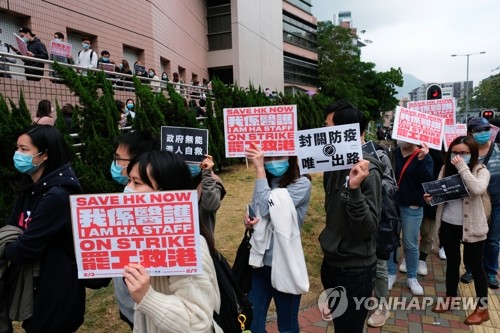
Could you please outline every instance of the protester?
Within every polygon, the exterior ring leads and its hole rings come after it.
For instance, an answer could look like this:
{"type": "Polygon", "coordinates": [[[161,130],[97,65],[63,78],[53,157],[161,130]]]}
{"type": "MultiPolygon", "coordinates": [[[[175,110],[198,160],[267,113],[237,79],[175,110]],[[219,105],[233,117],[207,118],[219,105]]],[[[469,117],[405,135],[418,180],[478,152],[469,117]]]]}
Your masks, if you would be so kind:
{"type": "MultiPolygon", "coordinates": [[[[124,134],[118,138],[118,142],[113,161],[111,165],[110,170],[113,180],[120,184],[125,186],[129,181],[127,170],[128,165],[132,159],[142,153],[160,149],[157,141],[149,131],[141,130],[143,131],[131,131],[124,134]]],[[[134,302],[130,296],[122,278],[113,278],[113,282],[115,293],[115,297],[119,306],[120,318],[125,322],[133,329],[134,315],[134,302]]]]}
{"type": "Polygon", "coordinates": [[[205,155],[205,159],[200,163],[188,163],[191,175],[193,179],[194,186],[197,190],[199,203],[199,213],[200,223],[205,224],[209,232],[214,236],[216,220],[216,213],[220,206],[220,204],[226,193],[226,192],[221,179],[213,171],[214,166],[213,157],[209,155],[205,155]]]}
{"type": "Polygon", "coordinates": [[[149,68],[148,73],[148,77],[151,79],[150,84],[154,91],[161,91],[159,79],[157,75],[156,76],[156,72],[153,68],[149,68]]]}
{"type": "MultiPolygon", "coordinates": [[[[215,252],[214,241],[204,224],[200,223],[200,242],[199,253],[202,263],[201,274],[189,275],[163,276],[150,276],[142,265],[134,263],[125,266],[123,275],[130,294],[135,303],[134,326],[134,332],[139,333],[177,332],[179,333],[192,332],[223,332],[213,319],[214,311],[219,311],[221,302],[220,294],[215,270],[211,254],[215,252]]],[[[165,151],[145,152],[131,161],[126,169],[131,179],[124,192],[149,192],[163,190],[182,190],[191,188],[191,179],[189,169],[183,161],[173,153],[165,151]]]]}
{"type": "Polygon", "coordinates": [[[136,114],[134,110],[135,106],[133,99],[127,99],[125,106],[125,115],[128,119],[129,114],[131,118],[134,119],[136,114]]]}
{"type": "Polygon", "coordinates": [[[33,124],[46,125],[54,126],[55,120],[51,115],[53,111],[53,109],[51,103],[49,100],[41,100],[38,105],[38,107],[35,119],[34,118],[33,124]]]}
{"type": "MultiPolygon", "coordinates": [[[[484,258],[483,263],[488,279],[488,287],[492,289],[499,289],[499,283],[496,277],[498,269],[499,246],[500,236],[500,147],[489,140],[491,127],[487,119],[480,117],[476,117],[469,120],[467,127],[468,134],[472,135],[479,148],[479,162],[484,164],[490,173],[490,179],[488,187],[488,192],[491,199],[492,209],[488,233],[484,248],[484,258]]],[[[469,283],[475,278],[471,273],[468,261],[464,258],[466,271],[459,280],[465,283],[469,283]]]]}
{"type": "Polygon", "coordinates": [[[4,286],[5,290],[14,290],[16,284],[22,280],[23,270],[28,278],[30,268],[33,279],[27,279],[25,299],[30,300],[29,292],[32,298],[31,315],[24,319],[22,326],[27,333],[67,332],[76,332],[84,321],[85,303],[85,287],[78,278],[73,241],[69,195],[83,193],[80,184],[70,165],[68,148],[63,137],[54,127],[45,125],[32,125],[18,137],[16,151],[13,158],[15,167],[21,174],[18,195],[6,224],[19,227],[23,230],[18,239],[8,244],[5,250],[5,257],[10,263],[6,274],[14,285],[4,286]]]}
{"type": "Polygon", "coordinates": [[[127,74],[129,76],[122,76],[120,81],[117,82],[117,86],[123,86],[129,88],[133,88],[134,84],[133,83],[132,72],[129,64],[127,60],[126,59],[122,59],[121,63],[117,66],[118,68],[118,72],[123,74],[127,74]]]}
{"type": "MultiPolygon", "coordinates": [[[[467,261],[475,280],[474,284],[476,297],[478,302],[476,308],[473,313],[469,315],[465,321],[466,325],[478,325],[489,319],[488,306],[488,291],[486,274],[482,264],[485,240],[488,232],[488,225],[481,196],[486,192],[490,178],[489,173],[485,166],[478,162],[478,146],[471,136],[459,136],[451,142],[443,167],[439,175],[439,179],[458,174],[467,188],[470,197],[449,201],[438,206],[436,214],[436,233],[439,228],[443,245],[447,255],[446,276],[446,297],[444,303],[438,303],[433,307],[432,311],[439,313],[451,310],[453,306],[453,299],[457,297],[461,257],[460,248],[462,242],[464,261],[467,261]]],[[[428,204],[432,201],[432,196],[424,193],[424,198],[428,204]]]]}
{"type": "Polygon", "coordinates": [[[67,128],[69,132],[72,132],[73,130],[73,116],[74,108],[72,104],[66,104],[62,107],[61,111],[64,118],[64,121],[67,128]]]}
{"type": "Polygon", "coordinates": [[[91,50],[91,42],[89,37],[82,37],[82,50],[78,52],[77,60],[76,61],[76,65],[80,67],[80,71],[83,75],[87,75],[87,71],[81,69],[96,69],[97,67],[98,56],[95,51],[91,50]]]}
{"type": "Polygon", "coordinates": [[[270,302],[273,298],[277,314],[278,330],[282,332],[299,332],[298,314],[301,294],[307,291],[309,285],[300,236],[300,231],[303,225],[311,194],[311,181],[306,177],[300,175],[296,156],[282,156],[264,157],[264,152],[258,148],[256,144],[246,150],[246,157],[252,162],[256,172],[256,179],[251,206],[259,219],[252,220],[247,214],[245,221],[246,225],[253,228],[252,247],[249,264],[253,265],[251,289],[248,296],[253,306],[253,319],[250,330],[255,333],[265,333],[265,323],[270,302]],[[283,251],[285,244],[290,251],[283,251]],[[268,205],[271,199],[276,205],[268,205]],[[288,232],[289,238],[283,236],[288,232]],[[270,233],[272,227],[275,231],[270,233]]]}
{"type": "MultiPolygon", "coordinates": [[[[32,33],[31,29],[24,27],[20,29],[19,35],[27,45],[27,52],[26,56],[41,59],[48,60],[48,53],[46,47],[35,34],[32,33]]],[[[36,67],[42,68],[42,70],[27,68],[24,69],[25,74],[33,75],[37,75],[39,77],[26,76],[26,79],[32,81],[40,81],[44,73],[43,69],[45,65],[43,62],[40,62],[28,60],[23,60],[25,66],[36,67]]],[[[11,46],[12,50],[14,50],[17,54],[22,55],[15,47],[11,46]]]]}
{"type": "MultiPolygon", "coordinates": [[[[71,55],[68,57],[62,55],[58,55],[50,54],[50,59],[56,62],[63,64],[75,64],[71,55]]],[[[65,38],[64,34],[61,32],[55,32],[53,41],[56,42],[64,42],[64,38],[65,38]]],[[[54,77],[58,77],[58,75],[56,71],[54,71],[49,74],[54,77]]],[[[53,83],[63,83],[63,81],[61,80],[52,80],[53,83]]],[[[51,69],[53,69],[53,65],[50,65],[51,69]]]]}
{"type": "MultiPolygon", "coordinates": [[[[365,306],[357,310],[355,299],[371,297],[375,279],[377,259],[376,252],[376,237],[378,223],[381,217],[382,204],[381,199],[382,194],[381,189],[382,169],[380,163],[369,155],[364,157],[350,169],[325,173],[324,179],[325,193],[326,225],[318,238],[324,254],[321,270],[321,281],[326,291],[332,288],[343,287],[347,298],[346,311],[340,316],[333,319],[334,328],[336,332],[347,332],[362,333],[368,311],[365,306]]],[[[341,100],[327,107],[325,125],[330,126],[358,123],[361,133],[361,140],[363,141],[368,122],[363,113],[348,103],[341,100]]]]}
{"type": "MultiPolygon", "coordinates": [[[[411,143],[398,140],[398,147],[394,149],[395,169],[396,178],[398,183],[398,189],[396,196],[400,211],[404,256],[403,262],[401,263],[400,270],[407,272],[407,285],[413,295],[423,295],[424,291],[417,278],[417,272],[423,261],[419,261],[419,241],[420,229],[423,218],[423,207],[425,203],[423,199],[423,190],[422,183],[434,180],[433,175],[433,160],[429,154],[429,147],[424,143],[420,149],[417,145],[411,143]]],[[[396,280],[397,267],[396,263],[397,255],[397,248],[391,255],[388,261],[388,287],[390,291],[396,280]]]]}
{"type": "Polygon", "coordinates": [[[161,78],[162,79],[161,86],[162,89],[166,89],[167,87],[168,81],[169,83],[169,78],[167,73],[165,72],[163,72],[161,78]]]}

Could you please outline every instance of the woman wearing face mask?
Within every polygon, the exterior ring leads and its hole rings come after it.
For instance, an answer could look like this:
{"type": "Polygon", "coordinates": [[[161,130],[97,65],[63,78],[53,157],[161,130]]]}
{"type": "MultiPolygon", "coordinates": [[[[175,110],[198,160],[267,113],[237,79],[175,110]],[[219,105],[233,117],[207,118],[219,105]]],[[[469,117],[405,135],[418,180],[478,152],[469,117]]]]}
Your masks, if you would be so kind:
{"type": "MultiPolygon", "coordinates": [[[[419,260],[419,241],[420,229],[423,218],[423,207],[425,203],[423,199],[423,189],[421,183],[434,180],[433,173],[433,160],[429,154],[429,147],[423,143],[421,148],[414,144],[398,140],[398,147],[394,149],[395,173],[398,189],[395,196],[400,212],[404,254],[404,258],[399,268],[401,272],[406,273],[407,277],[406,285],[411,291],[413,295],[423,295],[424,291],[417,279],[417,274],[423,275],[428,274],[424,271],[425,261],[419,260]]],[[[396,280],[397,269],[396,265],[397,255],[397,249],[391,253],[387,262],[388,270],[388,290],[391,290],[396,280]]]]}
{"type": "Polygon", "coordinates": [[[130,88],[133,88],[134,85],[132,76],[133,74],[130,67],[129,63],[126,59],[122,59],[121,63],[117,66],[116,71],[123,74],[127,74],[129,76],[122,76],[120,80],[115,84],[118,86],[122,86],[130,88]]]}
{"type": "Polygon", "coordinates": [[[248,228],[253,228],[252,245],[249,264],[254,266],[252,273],[251,289],[249,293],[249,299],[253,306],[253,316],[251,331],[255,333],[264,333],[267,312],[272,298],[276,306],[278,326],[280,332],[299,333],[298,312],[302,293],[307,291],[309,283],[300,238],[300,233],[309,203],[311,192],[311,184],[308,178],[300,175],[296,156],[264,157],[264,153],[253,143],[252,147],[246,150],[246,157],[253,162],[256,172],[256,179],[251,206],[258,218],[250,220],[247,214],[245,222],[248,228]]]}
{"type": "Polygon", "coordinates": [[[214,164],[212,156],[208,155],[205,155],[205,159],[200,163],[188,163],[193,183],[197,190],[199,203],[199,215],[200,223],[204,223],[211,235],[213,236],[215,231],[216,217],[216,213],[220,206],[220,204],[226,193],[222,181],[213,171],[214,164]]]}
{"type": "MultiPolygon", "coordinates": [[[[152,333],[169,332],[173,333],[200,332],[222,332],[220,328],[213,320],[214,311],[220,311],[220,294],[211,254],[215,252],[213,239],[204,224],[200,223],[200,251],[202,263],[202,273],[197,275],[159,276],[149,276],[145,268],[138,264],[130,264],[124,268],[123,276],[131,296],[135,302],[134,325],[134,333],[152,333]]],[[[124,192],[148,192],[170,190],[181,190],[191,188],[191,179],[189,170],[185,162],[171,152],[161,151],[155,151],[142,154],[130,162],[127,169],[130,180],[124,192]]]]}
{"type": "MultiPolygon", "coordinates": [[[[488,294],[487,279],[483,264],[483,255],[486,236],[488,232],[488,225],[481,197],[487,189],[490,178],[490,174],[484,165],[478,162],[478,146],[471,136],[460,136],[453,140],[449,148],[439,179],[458,174],[462,179],[468,190],[470,197],[450,201],[438,206],[436,216],[435,233],[440,232],[444,248],[447,255],[446,268],[446,297],[444,302],[438,302],[431,311],[441,313],[451,310],[453,306],[453,298],[458,297],[457,293],[459,277],[459,268],[461,259],[460,250],[460,243],[464,245],[463,249],[464,261],[467,261],[474,277],[474,285],[478,303],[475,310],[464,322],[469,325],[478,325],[489,319],[488,308],[488,294]]],[[[424,198],[428,203],[432,200],[432,196],[424,193],[424,198]]]]}
{"type": "Polygon", "coordinates": [[[148,76],[150,80],[151,78],[150,85],[152,87],[153,91],[160,91],[160,82],[158,76],[157,76],[155,71],[153,68],[149,68],[148,72],[148,76]]]}
{"type": "Polygon", "coordinates": [[[134,109],[135,105],[133,99],[127,99],[125,106],[125,112],[124,112],[126,117],[128,117],[130,115],[133,120],[135,117],[135,113],[134,109]]]}
{"type": "Polygon", "coordinates": [[[85,303],[85,287],[78,279],[72,232],[69,195],[82,193],[81,187],[69,163],[68,148],[63,137],[55,127],[44,125],[33,125],[19,136],[13,158],[15,168],[22,174],[18,194],[11,214],[5,224],[19,228],[23,231],[18,238],[5,247],[5,256],[10,264],[4,276],[6,285],[2,286],[3,290],[14,290],[15,285],[8,285],[9,281],[15,284],[23,279],[23,274],[31,279],[24,278],[27,284],[23,291],[32,292],[31,316],[24,320],[22,326],[27,333],[63,332],[76,332],[84,321],[85,303]]]}
{"type": "Polygon", "coordinates": [[[41,100],[38,105],[36,116],[32,124],[47,125],[54,126],[55,121],[54,118],[52,118],[51,114],[53,111],[51,103],[49,100],[41,100]]]}

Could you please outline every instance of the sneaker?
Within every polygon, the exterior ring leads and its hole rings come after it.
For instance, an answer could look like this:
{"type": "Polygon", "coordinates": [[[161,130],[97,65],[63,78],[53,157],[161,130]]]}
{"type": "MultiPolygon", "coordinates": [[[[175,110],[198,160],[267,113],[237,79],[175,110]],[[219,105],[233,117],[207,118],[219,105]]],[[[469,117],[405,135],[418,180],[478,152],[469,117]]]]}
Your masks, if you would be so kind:
{"type": "Polygon", "coordinates": [[[498,289],[500,285],[498,281],[494,275],[489,275],[488,278],[488,287],[492,289],[498,289]]]}
{"type": "Polygon", "coordinates": [[[471,273],[470,272],[466,272],[460,277],[460,281],[463,283],[467,284],[472,282],[473,281],[473,277],[471,273]]]}
{"type": "Polygon", "coordinates": [[[438,252],[439,257],[441,260],[445,260],[447,259],[445,251],[443,247],[442,246],[439,250],[439,254],[438,252]]]}
{"type": "Polygon", "coordinates": [[[403,257],[403,259],[399,267],[399,271],[402,273],[406,273],[407,271],[406,265],[406,261],[403,257]]]}
{"type": "Polygon", "coordinates": [[[390,317],[390,311],[385,308],[385,307],[381,305],[378,309],[375,310],[369,318],[367,322],[368,326],[373,327],[380,327],[384,325],[389,317],[390,317]]]}
{"type": "Polygon", "coordinates": [[[407,281],[407,285],[408,287],[411,291],[413,295],[417,296],[422,295],[424,294],[423,289],[416,278],[408,278],[407,281]]]}
{"type": "Polygon", "coordinates": [[[420,259],[418,263],[417,274],[422,276],[426,276],[428,273],[426,262],[420,259]]]}
{"type": "Polygon", "coordinates": [[[395,275],[393,275],[389,274],[388,277],[388,290],[392,290],[392,288],[394,284],[396,281],[397,276],[395,275]]]}

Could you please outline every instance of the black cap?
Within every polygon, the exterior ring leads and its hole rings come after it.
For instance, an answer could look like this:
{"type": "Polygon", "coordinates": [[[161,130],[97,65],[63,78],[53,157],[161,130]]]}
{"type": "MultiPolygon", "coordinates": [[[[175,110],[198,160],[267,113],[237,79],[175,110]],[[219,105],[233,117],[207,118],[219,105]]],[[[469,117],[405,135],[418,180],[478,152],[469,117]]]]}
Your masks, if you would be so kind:
{"type": "Polygon", "coordinates": [[[19,31],[21,33],[28,33],[32,36],[34,36],[34,35],[31,30],[31,29],[26,27],[22,27],[19,31]]]}

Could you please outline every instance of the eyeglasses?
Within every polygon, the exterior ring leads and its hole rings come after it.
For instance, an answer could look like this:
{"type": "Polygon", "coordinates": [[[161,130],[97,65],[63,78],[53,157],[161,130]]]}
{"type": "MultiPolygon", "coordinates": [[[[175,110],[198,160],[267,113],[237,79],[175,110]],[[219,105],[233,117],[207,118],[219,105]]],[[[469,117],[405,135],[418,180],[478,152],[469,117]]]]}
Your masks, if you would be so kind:
{"type": "Polygon", "coordinates": [[[479,133],[483,132],[490,131],[491,127],[488,126],[483,128],[478,129],[474,129],[470,131],[473,133],[479,133]]]}
{"type": "Polygon", "coordinates": [[[121,158],[116,155],[115,154],[113,160],[115,164],[121,164],[118,162],[130,162],[131,160],[132,159],[121,158]]]}

